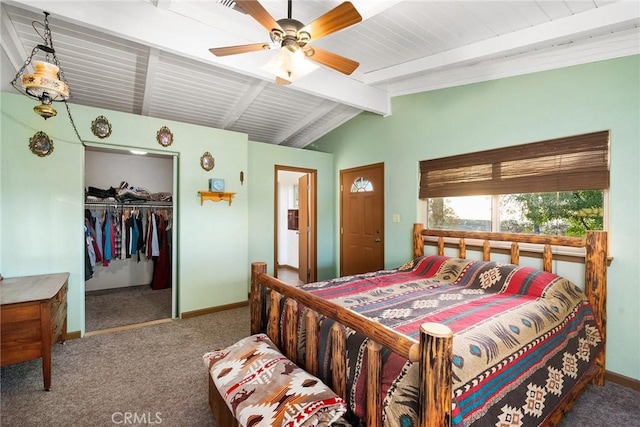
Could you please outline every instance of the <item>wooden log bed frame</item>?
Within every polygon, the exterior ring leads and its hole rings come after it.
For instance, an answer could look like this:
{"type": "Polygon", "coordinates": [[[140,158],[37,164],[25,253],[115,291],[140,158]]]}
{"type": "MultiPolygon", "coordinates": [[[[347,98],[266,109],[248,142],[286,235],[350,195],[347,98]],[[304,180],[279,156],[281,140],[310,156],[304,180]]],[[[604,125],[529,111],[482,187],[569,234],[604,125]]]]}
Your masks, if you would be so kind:
{"type": "MultiPolygon", "coordinates": [[[[297,301],[310,309],[306,319],[306,350],[303,368],[313,375],[318,375],[318,313],[336,321],[331,330],[333,384],[329,385],[341,397],[346,398],[345,326],[369,337],[367,348],[367,368],[366,425],[370,427],[382,426],[381,375],[382,371],[381,348],[385,347],[411,361],[419,363],[419,397],[418,426],[449,426],[451,422],[452,390],[452,332],[447,326],[435,323],[426,323],[421,326],[419,341],[409,338],[359,314],[290,285],[266,274],[267,266],[265,262],[254,262],[251,266],[251,334],[265,332],[275,344],[282,342],[282,353],[292,360],[297,360],[297,301]],[[287,316],[286,328],[280,338],[279,320],[281,315],[287,316]],[[282,296],[286,296],[285,313],[281,313],[279,301],[282,296]]],[[[425,244],[437,246],[438,255],[444,255],[445,238],[458,239],[458,258],[466,258],[466,250],[471,241],[479,242],[484,261],[490,260],[491,253],[505,249],[495,249],[502,242],[510,242],[511,264],[519,264],[520,244],[535,243],[543,246],[542,261],[544,271],[551,271],[555,256],[551,247],[585,248],[586,252],[578,259],[585,264],[585,282],[583,288],[592,306],[604,340],[606,323],[607,232],[589,232],[585,238],[478,232],[431,230],[423,229],[422,224],[413,224],[413,257],[423,256],[425,244]]],[[[604,385],[605,355],[603,351],[586,377],[564,400],[548,420],[550,425],[557,425],[562,417],[573,405],[576,398],[589,383],[604,385]]],[[[209,392],[213,412],[218,414],[224,401],[215,402],[215,390],[209,392]]],[[[210,378],[210,388],[215,388],[210,378]]]]}

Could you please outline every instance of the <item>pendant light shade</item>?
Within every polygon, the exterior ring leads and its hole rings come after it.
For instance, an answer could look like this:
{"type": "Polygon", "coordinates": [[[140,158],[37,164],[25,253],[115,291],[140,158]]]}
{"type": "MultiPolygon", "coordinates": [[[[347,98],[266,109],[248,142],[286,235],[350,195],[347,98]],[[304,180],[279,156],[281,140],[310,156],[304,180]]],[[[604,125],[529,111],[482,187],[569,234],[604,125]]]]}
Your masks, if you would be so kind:
{"type": "Polygon", "coordinates": [[[48,13],[44,12],[45,18],[43,23],[34,22],[33,26],[37,33],[41,36],[45,43],[36,45],[27,59],[11,83],[17,90],[31,98],[39,100],[41,105],[34,107],[34,111],[45,119],[55,116],[57,112],[51,102],[66,102],[69,98],[69,87],[60,68],[59,62],[54,50],[48,20],[48,13]],[[41,51],[45,53],[45,60],[34,60],[36,54],[41,51]],[[37,24],[44,28],[44,36],[36,28],[37,24]],[[34,66],[34,73],[27,72],[27,67],[34,66]]]}
{"type": "Polygon", "coordinates": [[[50,117],[55,116],[58,112],[50,105],[54,101],[66,101],[69,97],[69,90],[68,86],[65,82],[58,79],[59,66],[43,61],[34,61],[35,72],[23,74],[21,80],[22,86],[27,96],[39,100],[42,104],[34,107],[34,111],[46,119],[50,117]]]}
{"type": "Polygon", "coordinates": [[[296,49],[292,50],[284,46],[268,63],[261,67],[264,70],[280,78],[289,82],[293,82],[298,79],[316,70],[319,66],[316,65],[307,60],[302,49],[296,49]]]}

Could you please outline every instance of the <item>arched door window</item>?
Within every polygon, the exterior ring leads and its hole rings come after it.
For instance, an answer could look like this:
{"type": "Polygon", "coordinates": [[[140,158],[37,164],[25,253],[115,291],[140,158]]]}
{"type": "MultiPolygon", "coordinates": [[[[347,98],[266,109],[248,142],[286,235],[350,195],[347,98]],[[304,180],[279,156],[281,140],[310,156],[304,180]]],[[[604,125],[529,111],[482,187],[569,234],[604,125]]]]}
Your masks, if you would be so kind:
{"type": "Polygon", "coordinates": [[[373,186],[372,184],[367,178],[363,177],[357,177],[353,182],[351,186],[351,192],[372,192],[373,190],[373,186]]]}

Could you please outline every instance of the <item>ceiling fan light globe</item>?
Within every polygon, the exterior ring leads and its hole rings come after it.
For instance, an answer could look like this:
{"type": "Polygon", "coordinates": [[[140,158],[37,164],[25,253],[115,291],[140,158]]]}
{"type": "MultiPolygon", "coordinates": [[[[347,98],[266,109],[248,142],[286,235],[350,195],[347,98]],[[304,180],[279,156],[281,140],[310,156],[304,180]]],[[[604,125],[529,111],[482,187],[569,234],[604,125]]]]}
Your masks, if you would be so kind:
{"type": "Polygon", "coordinates": [[[282,43],[282,47],[288,49],[291,53],[296,54],[299,50],[300,52],[300,47],[296,41],[290,38],[286,37],[282,43]]]}
{"type": "Polygon", "coordinates": [[[297,41],[301,47],[302,46],[306,45],[310,40],[311,36],[308,32],[304,31],[299,31],[297,35],[297,41]]]}
{"type": "Polygon", "coordinates": [[[283,39],[283,35],[284,35],[282,31],[278,29],[272,29],[270,33],[270,38],[274,44],[275,43],[279,44],[281,43],[283,39]]]}
{"type": "Polygon", "coordinates": [[[298,48],[294,53],[287,48],[283,48],[266,64],[261,67],[263,70],[288,81],[292,82],[316,70],[316,69],[320,67],[305,59],[305,56],[302,50],[298,48]]]}

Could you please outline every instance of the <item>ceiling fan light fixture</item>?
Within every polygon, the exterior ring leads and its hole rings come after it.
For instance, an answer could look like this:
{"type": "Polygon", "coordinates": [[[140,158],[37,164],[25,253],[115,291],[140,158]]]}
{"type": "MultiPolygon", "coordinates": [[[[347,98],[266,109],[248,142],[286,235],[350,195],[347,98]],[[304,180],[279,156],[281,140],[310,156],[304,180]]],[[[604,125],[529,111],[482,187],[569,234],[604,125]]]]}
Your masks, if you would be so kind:
{"type": "MultiPolygon", "coordinates": [[[[319,64],[349,76],[359,66],[358,62],[324,50],[320,48],[313,49],[309,44],[314,42],[320,38],[344,29],[362,21],[362,17],[350,1],[346,1],[333,8],[306,25],[292,17],[292,0],[287,0],[288,8],[287,18],[283,18],[276,21],[258,0],[236,0],[237,5],[268,31],[272,42],[271,47],[281,47],[280,52],[261,68],[277,77],[276,84],[285,85],[317,69],[319,64]]],[[[259,43],[212,48],[208,51],[217,56],[223,56],[258,51],[264,49],[267,45],[259,43]]]]}
{"type": "Polygon", "coordinates": [[[319,66],[305,59],[305,56],[302,49],[297,48],[294,52],[287,48],[282,48],[268,63],[260,68],[282,79],[292,82],[316,70],[319,66]]]}

